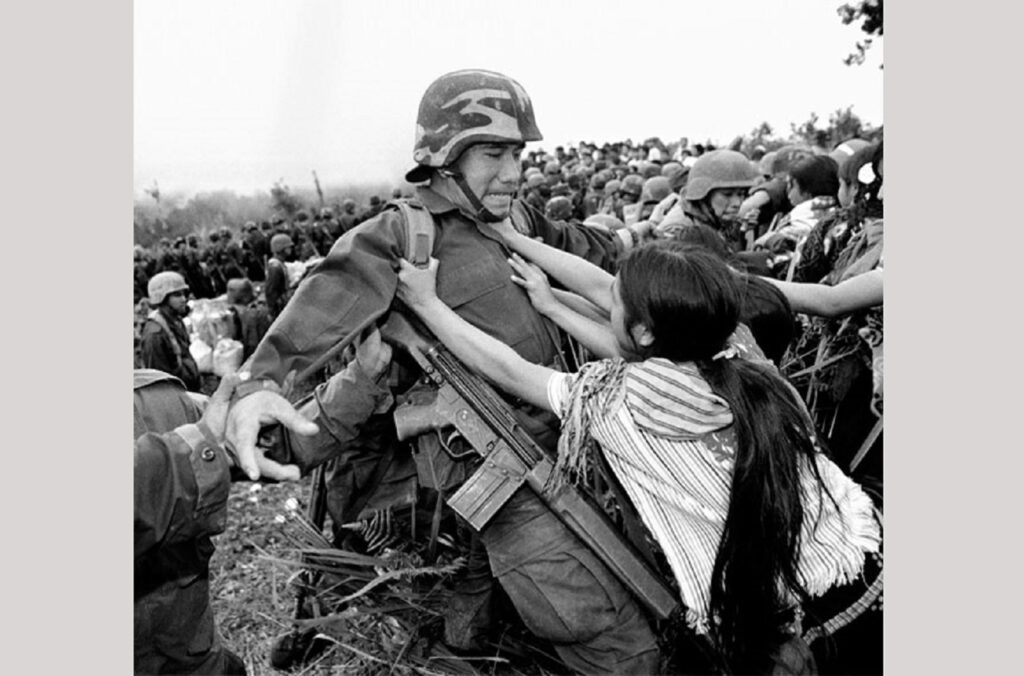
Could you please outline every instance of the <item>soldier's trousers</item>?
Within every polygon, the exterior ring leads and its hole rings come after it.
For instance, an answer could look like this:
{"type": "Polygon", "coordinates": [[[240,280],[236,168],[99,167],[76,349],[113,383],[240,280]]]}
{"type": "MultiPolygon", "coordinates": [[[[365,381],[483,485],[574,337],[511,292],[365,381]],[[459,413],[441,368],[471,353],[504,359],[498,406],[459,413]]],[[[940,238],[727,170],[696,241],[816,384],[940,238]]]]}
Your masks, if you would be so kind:
{"type": "Polygon", "coordinates": [[[637,600],[592,552],[558,518],[529,487],[522,487],[482,530],[481,537],[488,553],[492,571],[514,604],[527,627],[532,633],[551,642],[562,660],[575,671],[585,674],[624,674],[637,675],[658,673],[660,657],[654,632],[637,600]]]}

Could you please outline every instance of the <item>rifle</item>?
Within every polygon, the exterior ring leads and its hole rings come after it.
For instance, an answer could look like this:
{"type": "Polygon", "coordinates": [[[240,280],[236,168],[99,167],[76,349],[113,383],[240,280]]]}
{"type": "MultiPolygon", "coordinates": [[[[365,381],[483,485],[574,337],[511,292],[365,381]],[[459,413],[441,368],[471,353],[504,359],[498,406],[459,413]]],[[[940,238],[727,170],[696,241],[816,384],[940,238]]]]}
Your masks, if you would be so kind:
{"type": "Polygon", "coordinates": [[[394,310],[380,330],[383,339],[404,350],[415,360],[438,389],[434,403],[422,404],[405,403],[394,411],[397,435],[400,440],[416,436],[427,430],[453,426],[483,459],[481,466],[446,502],[476,530],[480,531],[522,485],[527,484],[562,521],[658,619],[667,620],[680,604],[676,595],[614,526],[606,514],[586,496],[569,484],[551,492],[545,487],[554,466],[548,454],[517,421],[510,406],[481,378],[470,371],[418,321],[394,310]]]}

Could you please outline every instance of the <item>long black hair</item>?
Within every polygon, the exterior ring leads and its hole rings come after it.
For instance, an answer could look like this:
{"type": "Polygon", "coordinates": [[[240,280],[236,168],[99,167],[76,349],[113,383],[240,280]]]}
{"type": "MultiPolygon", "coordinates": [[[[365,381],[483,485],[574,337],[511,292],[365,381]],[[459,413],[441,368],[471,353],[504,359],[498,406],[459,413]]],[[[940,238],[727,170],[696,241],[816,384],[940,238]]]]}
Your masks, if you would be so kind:
{"type": "Polygon", "coordinates": [[[737,445],[728,511],[713,570],[710,594],[711,635],[729,671],[745,673],[767,670],[771,654],[787,637],[783,631],[792,594],[802,601],[810,600],[797,572],[804,507],[800,469],[808,464],[820,488],[824,488],[815,460],[817,452],[810,422],[788,384],[769,366],[743,359],[715,358],[736,328],[740,311],[740,290],[736,276],[713,254],[673,241],[658,241],[635,250],[623,262],[618,273],[627,329],[640,322],[650,330],[655,340],[643,356],[695,363],[714,391],[728,402],[733,413],[737,445]]]}

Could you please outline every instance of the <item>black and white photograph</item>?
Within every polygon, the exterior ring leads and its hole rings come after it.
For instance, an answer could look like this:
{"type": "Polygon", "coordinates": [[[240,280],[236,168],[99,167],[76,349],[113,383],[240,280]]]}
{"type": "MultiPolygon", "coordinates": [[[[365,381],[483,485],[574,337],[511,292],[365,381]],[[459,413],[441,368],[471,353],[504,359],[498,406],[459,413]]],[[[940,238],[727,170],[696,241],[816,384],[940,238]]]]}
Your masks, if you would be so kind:
{"type": "Polygon", "coordinates": [[[553,674],[882,674],[883,669],[884,241],[883,0],[560,1],[138,0],[132,3],[131,147],[133,220],[134,674],[546,676],[553,674]]]}

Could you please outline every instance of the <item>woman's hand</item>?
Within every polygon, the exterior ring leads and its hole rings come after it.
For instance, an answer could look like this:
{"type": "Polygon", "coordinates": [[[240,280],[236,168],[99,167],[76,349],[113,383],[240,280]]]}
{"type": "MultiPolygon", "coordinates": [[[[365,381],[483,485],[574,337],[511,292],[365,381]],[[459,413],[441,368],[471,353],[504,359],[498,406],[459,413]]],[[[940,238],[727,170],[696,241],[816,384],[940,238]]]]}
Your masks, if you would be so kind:
{"type": "Polygon", "coordinates": [[[507,244],[514,236],[518,234],[510,218],[507,218],[500,222],[494,223],[482,224],[482,227],[487,229],[499,237],[507,244]]]}
{"type": "Polygon", "coordinates": [[[535,309],[542,314],[546,314],[558,305],[559,301],[554,297],[547,277],[543,270],[534,264],[527,261],[514,252],[508,261],[517,276],[511,276],[512,281],[526,290],[535,309]]]}
{"type": "Polygon", "coordinates": [[[400,259],[399,284],[397,291],[397,296],[412,309],[421,308],[437,300],[436,289],[436,274],[439,263],[438,259],[431,257],[427,268],[418,268],[404,259],[400,259]]]}

